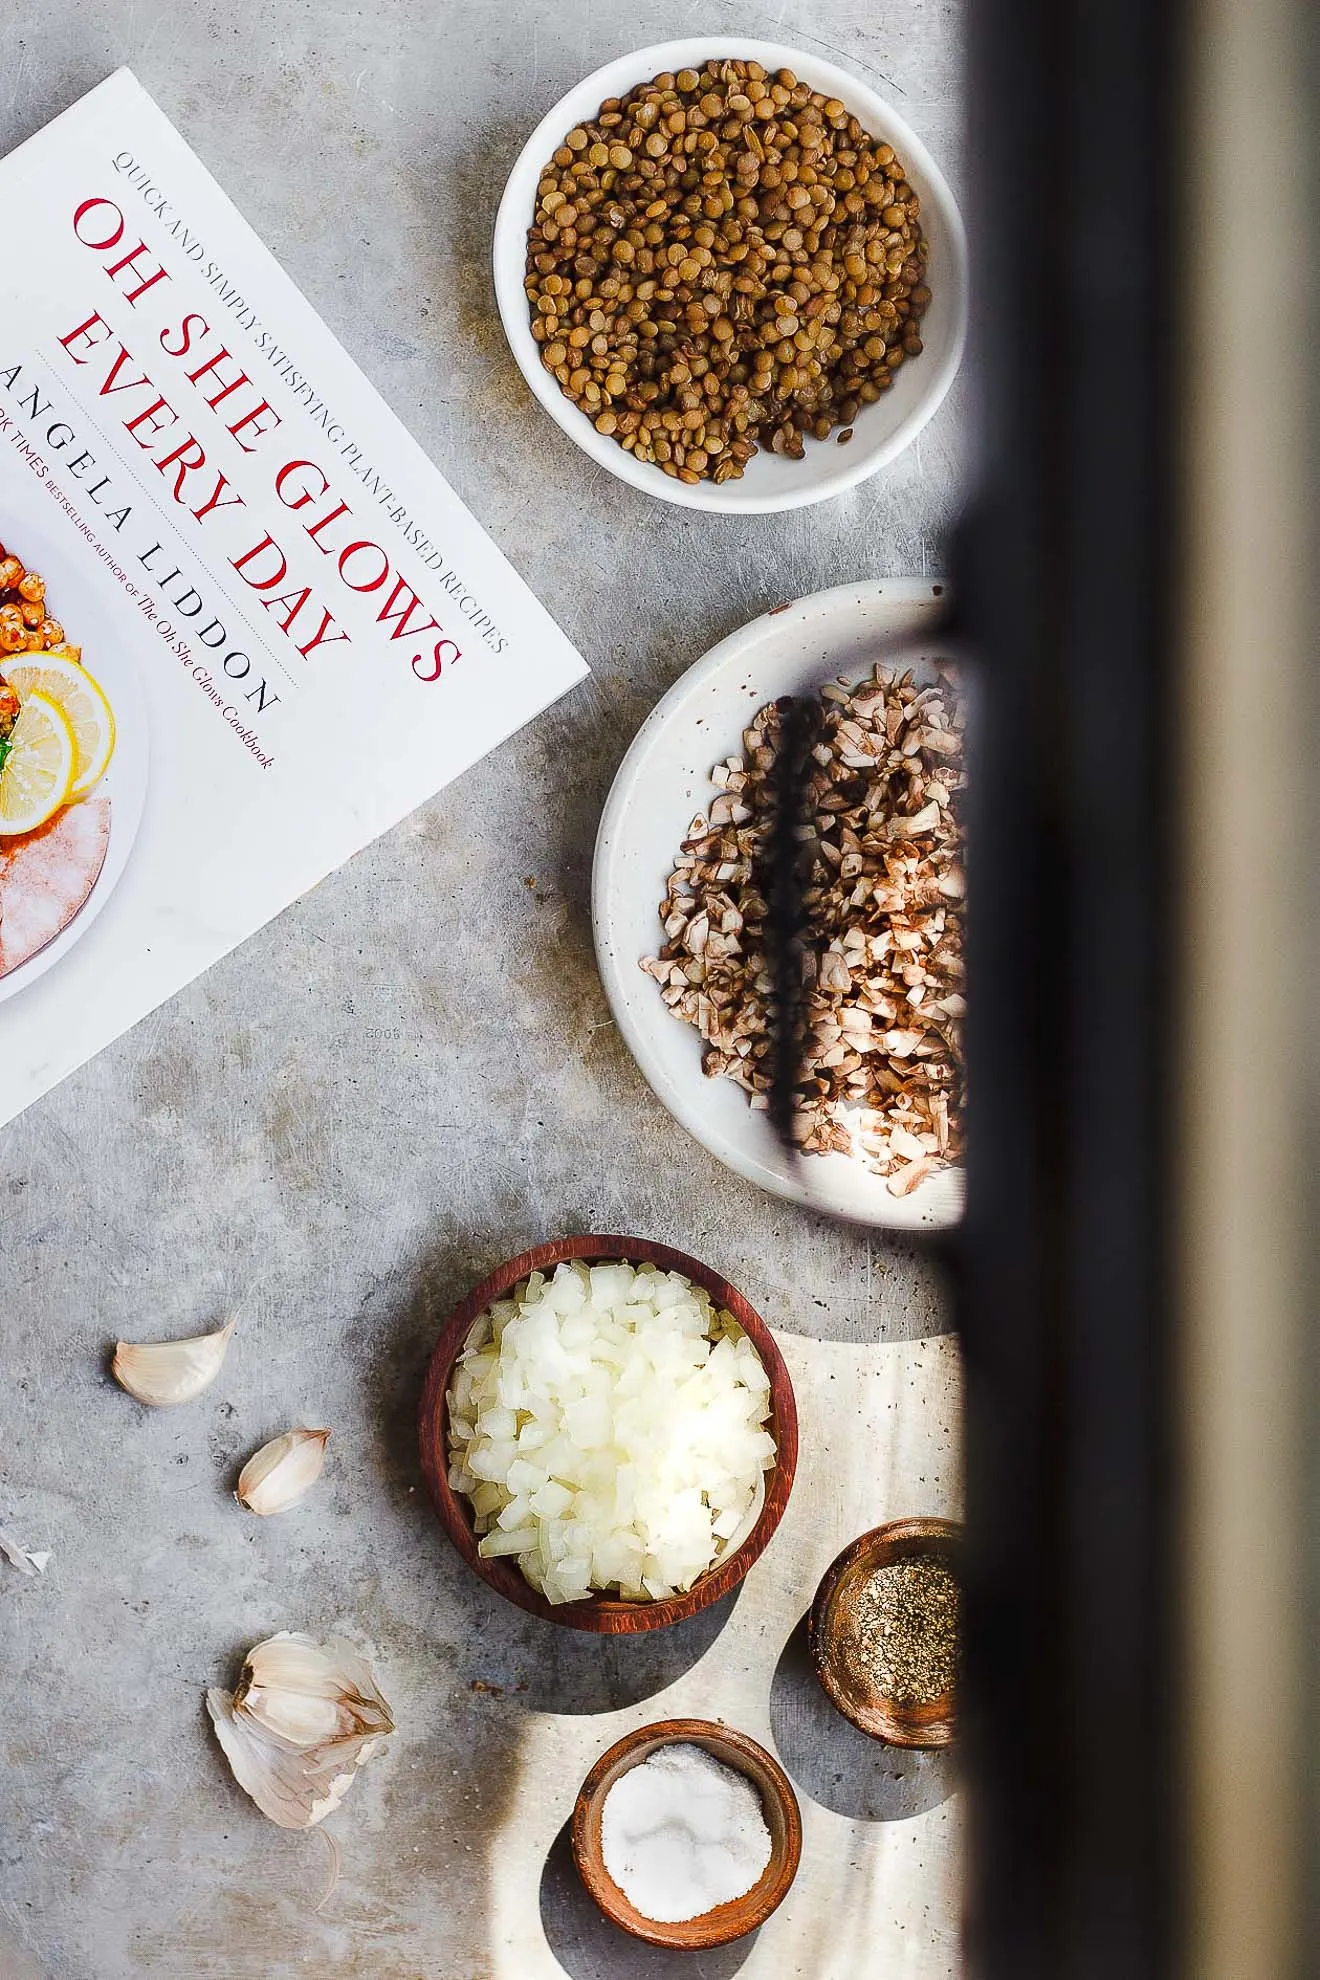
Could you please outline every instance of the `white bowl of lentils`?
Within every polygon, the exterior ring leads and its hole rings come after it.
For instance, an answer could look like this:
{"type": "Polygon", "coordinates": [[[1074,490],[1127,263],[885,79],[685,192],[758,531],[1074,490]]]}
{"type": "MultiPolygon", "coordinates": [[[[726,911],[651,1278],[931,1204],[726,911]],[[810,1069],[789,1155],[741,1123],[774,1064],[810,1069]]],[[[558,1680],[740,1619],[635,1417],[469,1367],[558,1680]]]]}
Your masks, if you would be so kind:
{"type": "Polygon", "coordinates": [[[532,392],[565,432],[602,467],[645,492],[691,508],[727,513],[771,513],[827,500],[860,483],[906,449],[943,400],[960,362],[967,324],[968,283],[965,229],[946,182],[920,140],[880,96],[842,68],[800,50],[732,35],[669,41],[618,59],[587,76],[538,123],[511,173],[497,217],[493,252],[496,295],[508,342],[532,392]]]}

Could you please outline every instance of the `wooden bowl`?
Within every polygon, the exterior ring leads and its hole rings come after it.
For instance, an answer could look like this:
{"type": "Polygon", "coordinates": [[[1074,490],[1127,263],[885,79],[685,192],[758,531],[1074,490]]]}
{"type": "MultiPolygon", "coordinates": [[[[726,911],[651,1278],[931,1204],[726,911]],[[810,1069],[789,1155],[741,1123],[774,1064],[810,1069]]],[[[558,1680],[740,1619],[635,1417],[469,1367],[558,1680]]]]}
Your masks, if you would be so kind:
{"type": "Polygon", "coordinates": [[[875,1739],[904,1748],[942,1748],[953,1744],[956,1732],[956,1693],[952,1690],[924,1705],[893,1701],[860,1684],[848,1667],[842,1648],[862,1588],[872,1570],[918,1555],[931,1555],[956,1574],[960,1560],[962,1528],[958,1523],[932,1517],[915,1517],[887,1523],[858,1537],[836,1558],[819,1585],[809,1619],[809,1649],[814,1672],[833,1705],[857,1728],[875,1739]]]}
{"type": "Polygon", "coordinates": [[[599,1759],[578,1792],[570,1832],[574,1859],[587,1890],[606,1916],[631,1935],[660,1947],[697,1950],[726,1944],[759,1927],[780,1904],[796,1876],[802,1848],[801,1815],[794,1791],[780,1764],[751,1737],[718,1723],[701,1720],[674,1720],[651,1724],[624,1736],[599,1759]],[[678,1742],[696,1745],[752,1781],[759,1791],[772,1842],[772,1858],[758,1883],[742,1897],[685,1922],[660,1922],[648,1918],[633,1906],[606,1871],[603,1860],[601,1826],[604,1801],[615,1780],[662,1747],[678,1742]]]}
{"type": "Polygon", "coordinates": [[[672,1247],[626,1236],[576,1236],[543,1244],[503,1264],[462,1301],[447,1320],[429,1365],[419,1413],[419,1438],[424,1476],[442,1525],[467,1564],[494,1589],[521,1608],[560,1625],[600,1634],[633,1634],[678,1623],[724,1596],[740,1582],[768,1544],[785,1510],[795,1473],[798,1449],[797,1414],[788,1370],[768,1327],[739,1291],[713,1270],[672,1247]],[[553,1604],[531,1587],[513,1561],[481,1557],[470,1505],[449,1485],[447,1395],[454,1365],[478,1316],[534,1271],[550,1272],[562,1261],[647,1263],[682,1274],[733,1316],[755,1347],[772,1385],[769,1429],[776,1440],[777,1460],[766,1480],[764,1503],[757,1523],[739,1548],[698,1579],[687,1593],[656,1601],[631,1601],[600,1595],[571,1604],[553,1604]]]}

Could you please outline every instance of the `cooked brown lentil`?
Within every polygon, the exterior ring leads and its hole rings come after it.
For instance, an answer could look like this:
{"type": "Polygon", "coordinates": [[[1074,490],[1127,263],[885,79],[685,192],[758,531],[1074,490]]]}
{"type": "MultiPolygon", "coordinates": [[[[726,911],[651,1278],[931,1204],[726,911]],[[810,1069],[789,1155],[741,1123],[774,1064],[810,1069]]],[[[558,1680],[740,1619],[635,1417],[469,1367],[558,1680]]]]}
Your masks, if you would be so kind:
{"type": "Polygon", "coordinates": [[[868,134],[840,101],[811,90],[791,72],[731,59],[660,76],[601,106],[594,119],[570,131],[541,174],[525,279],[534,336],[562,391],[626,450],[686,483],[735,479],[761,446],[801,459],[807,436],[823,439],[890,388],[897,367],[923,349],[918,326],[931,298],[918,200],[892,147],[868,134]]]}

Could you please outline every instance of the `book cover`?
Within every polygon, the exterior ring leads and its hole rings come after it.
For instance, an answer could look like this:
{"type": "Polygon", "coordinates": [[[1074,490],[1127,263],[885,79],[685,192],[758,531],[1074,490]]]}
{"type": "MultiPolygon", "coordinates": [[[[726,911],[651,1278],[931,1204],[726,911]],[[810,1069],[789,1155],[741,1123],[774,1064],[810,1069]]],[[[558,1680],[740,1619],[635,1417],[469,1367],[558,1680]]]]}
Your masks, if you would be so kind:
{"type": "Polygon", "coordinates": [[[16,1113],[557,698],[586,672],[583,661],[130,73],[121,70],[0,163],[10,240],[0,266],[0,1123],[16,1113]]]}

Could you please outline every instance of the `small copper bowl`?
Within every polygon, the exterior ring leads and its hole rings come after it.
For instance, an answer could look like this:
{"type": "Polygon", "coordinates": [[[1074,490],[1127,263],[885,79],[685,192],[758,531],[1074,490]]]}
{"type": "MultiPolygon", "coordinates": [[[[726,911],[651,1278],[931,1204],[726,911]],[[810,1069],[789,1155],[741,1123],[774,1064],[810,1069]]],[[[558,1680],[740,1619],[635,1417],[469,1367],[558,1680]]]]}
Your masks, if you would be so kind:
{"type": "Polygon", "coordinates": [[[521,1608],[557,1624],[600,1634],[631,1634],[660,1628],[684,1620],[724,1596],[739,1584],[769,1542],[783,1514],[793,1482],[798,1454],[797,1414],[788,1369],[767,1325],[733,1285],[705,1265],[670,1246],[625,1236],[577,1236],[549,1242],[506,1262],[471,1292],[450,1315],[429,1364],[419,1414],[419,1439],[423,1472],[440,1521],[468,1566],[494,1589],[521,1608]],[[550,1274],[560,1262],[580,1259],[590,1263],[622,1261],[678,1272],[707,1292],[717,1308],[728,1310],[755,1347],[770,1382],[771,1415],[767,1426],[776,1442],[776,1462],[766,1478],[764,1504],[755,1526],[739,1548],[697,1580],[687,1593],[656,1601],[630,1601],[599,1595],[577,1603],[553,1604],[531,1587],[515,1564],[506,1559],[481,1557],[470,1505],[449,1485],[447,1396],[454,1366],[476,1318],[535,1270],[550,1274]]]}
{"type": "Polygon", "coordinates": [[[953,1689],[924,1705],[893,1701],[862,1685],[847,1663],[845,1647],[857,1600],[872,1570],[915,1556],[933,1557],[956,1575],[960,1567],[962,1527],[957,1523],[935,1517],[915,1517],[887,1523],[858,1537],[836,1558],[819,1585],[809,1619],[809,1651],[815,1675],[836,1709],[863,1733],[892,1745],[908,1748],[940,1748],[952,1745],[956,1734],[956,1694],[953,1689]]]}
{"type": "Polygon", "coordinates": [[[656,1946],[695,1951],[731,1942],[760,1927],[782,1901],[796,1876],[801,1856],[802,1836],[800,1810],[790,1781],[776,1760],[749,1736],[717,1723],[701,1720],[677,1720],[653,1723],[624,1736],[596,1762],[578,1794],[571,1825],[573,1857],[587,1890],[605,1915],[629,1934],[656,1946]],[[688,1921],[662,1923],[648,1918],[633,1906],[604,1869],[601,1828],[605,1797],[621,1775],[673,1742],[701,1746],[717,1760],[746,1776],[759,1791],[772,1843],[772,1858],[757,1884],[743,1896],[688,1921]]]}

